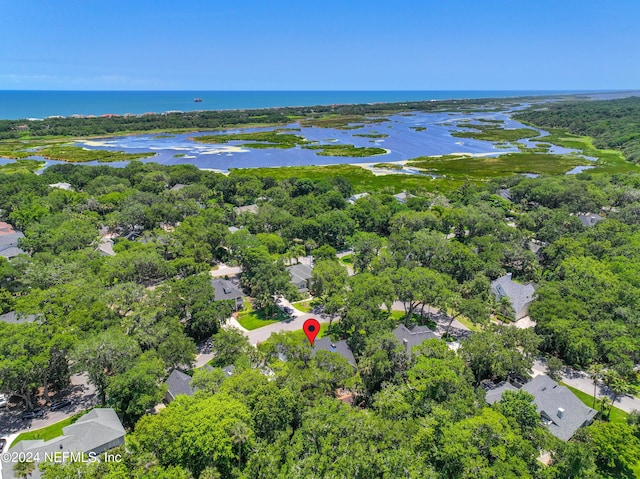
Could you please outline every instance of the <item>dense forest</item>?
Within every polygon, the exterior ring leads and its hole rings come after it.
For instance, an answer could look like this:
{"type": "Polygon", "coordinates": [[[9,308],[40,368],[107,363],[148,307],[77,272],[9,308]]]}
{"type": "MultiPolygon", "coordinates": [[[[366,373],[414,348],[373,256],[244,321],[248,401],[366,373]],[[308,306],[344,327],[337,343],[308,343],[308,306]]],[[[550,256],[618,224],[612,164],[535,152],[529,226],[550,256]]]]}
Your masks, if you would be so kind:
{"type": "Polygon", "coordinates": [[[565,444],[545,430],[528,393],[507,394],[493,406],[486,405],[481,382],[528,376],[534,357],[540,353],[580,368],[598,364],[617,390],[635,385],[633,364],[640,361],[638,226],[640,222],[640,176],[580,175],[532,178],[520,176],[461,187],[448,196],[416,190],[404,204],[382,189],[349,203],[354,188],[342,177],[277,179],[238,172],[225,176],[186,165],[170,166],[132,162],[124,168],[54,165],[39,175],[18,173],[0,176],[1,217],[26,234],[20,245],[28,254],[0,262],[1,309],[38,317],[31,324],[0,324],[0,390],[19,396],[29,408],[39,400],[38,390],[57,391],[67,386],[71,372],[86,371],[103,404],[114,407],[129,431],[124,462],[46,466],[45,477],[298,478],[632,477],[640,452],[640,428],[637,414],[625,422],[607,421],[606,403],[601,418],[565,444]],[[274,294],[297,299],[284,266],[289,259],[309,253],[315,257],[313,292],[320,307],[336,316],[328,334],[348,342],[356,358],[355,368],[334,353],[312,355],[307,341],[299,335],[282,333],[254,348],[238,330],[221,328],[232,309],[227,301],[215,301],[208,271],[220,261],[243,266],[242,286],[267,316],[275,312],[274,294]],[[399,322],[429,324],[424,305],[467,318],[478,329],[454,353],[443,340],[430,340],[409,354],[390,332],[399,322]],[[537,282],[539,294],[530,311],[538,327],[526,331],[490,321],[490,314],[509,315],[489,291],[490,281],[508,272],[521,282],[537,282]],[[180,397],[156,416],[147,413],[164,395],[162,382],[173,369],[191,370],[197,342],[213,336],[213,370],[199,369],[193,373],[198,392],[192,397],[180,397]],[[113,256],[101,256],[96,248],[105,230],[116,235],[113,256]],[[335,251],[352,247],[355,275],[348,276],[335,251]],[[597,211],[606,219],[585,228],[576,214],[597,211]],[[345,405],[333,397],[337,388],[354,392],[354,405],[345,405]],[[399,317],[389,312],[395,299],[404,303],[407,312],[399,317]],[[258,213],[238,213],[233,207],[258,203],[258,213]],[[550,451],[552,463],[546,467],[537,460],[541,450],[550,451]],[[219,368],[233,364],[237,372],[227,378],[219,368]],[[533,239],[545,246],[536,254],[529,247],[533,239]],[[71,191],[48,186],[58,182],[69,182],[71,191]],[[511,201],[496,194],[508,187],[511,201]]]}
{"type": "Polygon", "coordinates": [[[640,96],[621,99],[601,101],[564,102],[547,105],[542,108],[530,109],[515,115],[516,119],[522,120],[543,128],[563,128],[574,134],[594,137],[594,143],[596,147],[621,150],[629,161],[640,164],[640,96]]]}

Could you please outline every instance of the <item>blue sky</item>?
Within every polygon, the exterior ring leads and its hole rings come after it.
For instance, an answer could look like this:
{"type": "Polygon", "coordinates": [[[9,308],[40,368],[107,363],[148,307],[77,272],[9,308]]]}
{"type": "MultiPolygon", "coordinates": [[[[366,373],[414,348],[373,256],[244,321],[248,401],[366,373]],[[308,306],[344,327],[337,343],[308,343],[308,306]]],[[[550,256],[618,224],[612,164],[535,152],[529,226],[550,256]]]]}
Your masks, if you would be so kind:
{"type": "Polygon", "coordinates": [[[240,0],[144,1],[135,0],[0,0],[0,89],[135,90],[379,90],[640,89],[640,2],[636,0],[508,0],[342,0],[338,1],[240,0]]]}

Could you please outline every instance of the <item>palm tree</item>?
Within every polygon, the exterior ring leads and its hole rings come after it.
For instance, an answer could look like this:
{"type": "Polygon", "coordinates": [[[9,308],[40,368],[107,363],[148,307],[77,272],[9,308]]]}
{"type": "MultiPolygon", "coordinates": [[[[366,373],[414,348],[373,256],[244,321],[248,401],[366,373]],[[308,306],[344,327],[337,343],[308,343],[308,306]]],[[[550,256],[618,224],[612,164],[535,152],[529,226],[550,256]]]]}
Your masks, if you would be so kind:
{"type": "Polygon", "coordinates": [[[251,432],[250,428],[244,422],[240,421],[236,421],[231,428],[230,432],[233,443],[237,446],[238,450],[237,449],[239,463],[242,464],[243,460],[242,457],[242,453],[244,446],[250,438],[251,432]]]}
{"type": "Polygon", "coordinates": [[[36,468],[36,464],[34,462],[30,461],[23,460],[19,460],[14,466],[13,468],[15,475],[21,478],[26,479],[32,475],[36,468]]]}
{"type": "Polygon", "coordinates": [[[598,363],[594,363],[589,369],[589,374],[590,378],[593,382],[594,386],[593,401],[593,409],[596,409],[596,405],[597,395],[596,397],[597,389],[597,383],[602,377],[603,366],[598,363]]]}

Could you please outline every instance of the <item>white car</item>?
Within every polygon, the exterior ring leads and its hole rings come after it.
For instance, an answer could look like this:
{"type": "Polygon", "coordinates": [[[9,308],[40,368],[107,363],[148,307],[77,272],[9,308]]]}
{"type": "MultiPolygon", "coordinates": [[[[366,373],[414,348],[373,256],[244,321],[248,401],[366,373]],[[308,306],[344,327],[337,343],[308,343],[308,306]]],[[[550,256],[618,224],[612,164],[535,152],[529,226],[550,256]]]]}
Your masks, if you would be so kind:
{"type": "Polygon", "coordinates": [[[6,407],[7,405],[7,399],[5,395],[4,394],[0,394],[0,407],[6,407]]]}

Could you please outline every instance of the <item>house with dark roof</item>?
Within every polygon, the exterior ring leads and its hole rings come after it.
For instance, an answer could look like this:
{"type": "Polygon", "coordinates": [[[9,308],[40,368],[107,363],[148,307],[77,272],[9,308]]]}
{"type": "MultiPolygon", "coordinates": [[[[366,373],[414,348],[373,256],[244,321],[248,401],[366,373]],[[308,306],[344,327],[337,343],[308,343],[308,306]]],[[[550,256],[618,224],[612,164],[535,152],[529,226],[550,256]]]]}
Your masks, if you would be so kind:
{"type": "Polygon", "coordinates": [[[327,351],[338,354],[344,358],[354,367],[356,366],[355,358],[350,348],[345,340],[333,341],[328,337],[315,339],[311,355],[312,357],[316,355],[318,351],[327,351]]]}
{"type": "MultiPolygon", "coordinates": [[[[21,441],[7,451],[15,456],[23,455],[33,457],[39,457],[43,463],[46,457],[54,457],[57,461],[70,460],[70,453],[81,455],[86,460],[96,457],[109,450],[124,444],[125,431],[115,411],[110,408],[96,408],[81,417],[74,423],[63,428],[62,435],[47,441],[41,439],[35,440],[25,440],[21,441]]],[[[2,462],[2,477],[6,479],[17,479],[12,462],[2,462]]],[[[41,472],[37,468],[28,476],[33,479],[41,479],[41,472]]]]}
{"type": "Polygon", "coordinates": [[[439,339],[432,330],[425,326],[414,326],[411,330],[401,323],[398,327],[393,330],[394,335],[405,348],[407,354],[411,355],[413,347],[420,345],[424,341],[431,339],[439,339]]]}
{"type": "Polygon", "coordinates": [[[167,404],[171,402],[179,395],[193,396],[195,389],[191,387],[192,377],[174,368],[165,382],[167,389],[164,399],[167,404]]]}
{"type": "Polygon", "coordinates": [[[524,284],[513,281],[511,272],[505,275],[491,282],[491,291],[499,302],[502,297],[507,297],[515,313],[515,319],[518,320],[528,315],[528,309],[529,305],[534,299],[535,287],[531,284],[524,284]]]}
{"type": "Polygon", "coordinates": [[[590,213],[591,214],[578,214],[577,217],[580,221],[585,227],[592,227],[596,225],[596,224],[604,219],[604,217],[600,216],[599,215],[590,213]]]}
{"type": "Polygon", "coordinates": [[[244,293],[230,281],[220,278],[216,278],[211,281],[211,283],[215,293],[215,300],[217,301],[230,300],[234,302],[234,312],[244,308],[244,293]]]}
{"type": "Polygon", "coordinates": [[[296,264],[286,268],[291,276],[291,283],[295,285],[299,292],[303,293],[309,291],[312,285],[312,267],[308,265],[302,264],[296,264]]]}

